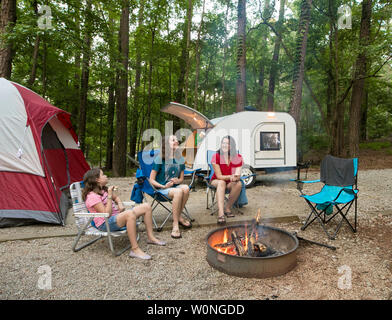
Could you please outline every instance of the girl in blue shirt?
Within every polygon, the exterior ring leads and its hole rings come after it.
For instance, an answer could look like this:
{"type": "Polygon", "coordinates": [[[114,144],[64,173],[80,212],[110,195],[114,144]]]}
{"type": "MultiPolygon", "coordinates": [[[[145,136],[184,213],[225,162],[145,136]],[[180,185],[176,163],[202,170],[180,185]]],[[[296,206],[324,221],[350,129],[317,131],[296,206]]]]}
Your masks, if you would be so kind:
{"type": "Polygon", "coordinates": [[[161,155],[155,158],[150,177],[151,184],[167,197],[172,199],[173,225],[171,237],[177,239],[182,237],[179,228],[179,224],[185,228],[191,228],[191,223],[183,218],[181,214],[189,197],[189,187],[182,182],[184,181],[185,159],[180,154],[178,138],[174,135],[162,137],[161,150],[161,155]]]}

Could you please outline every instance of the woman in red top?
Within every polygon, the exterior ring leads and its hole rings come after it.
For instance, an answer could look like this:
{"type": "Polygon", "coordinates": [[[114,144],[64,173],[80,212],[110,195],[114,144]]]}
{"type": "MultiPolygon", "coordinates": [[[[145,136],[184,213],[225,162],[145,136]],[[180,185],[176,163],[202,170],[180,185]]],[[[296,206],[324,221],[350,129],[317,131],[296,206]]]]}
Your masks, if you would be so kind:
{"type": "Polygon", "coordinates": [[[240,154],[237,153],[235,140],[230,136],[225,136],[221,141],[221,146],[217,153],[212,158],[211,162],[214,170],[214,174],[211,178],[211,184],[216,187],[216,196],[218,207],[218,224],[224,224],[226,221],[226,217],[232,217],[234,216],[231,210],[234,203],[238,198],[241,192],[241,187],[242,187],[240,179],[241,168],[243,164],[243,160],[240,154]],[[224,200],[226,188],[230,191],[229,197],[225,206],[224,204],[224,200]]]}

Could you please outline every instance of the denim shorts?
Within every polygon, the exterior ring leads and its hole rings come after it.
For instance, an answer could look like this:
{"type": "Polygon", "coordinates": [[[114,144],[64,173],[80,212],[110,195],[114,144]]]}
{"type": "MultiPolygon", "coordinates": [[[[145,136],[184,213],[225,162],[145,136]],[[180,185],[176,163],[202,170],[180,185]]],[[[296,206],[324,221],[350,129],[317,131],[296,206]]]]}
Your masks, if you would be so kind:
{"type": "Polygon", "coordinates": [[[173,189],[177,188],[180,185],[174,185],[174,186],[169,188],[163,189],[158,189],[159,193],[163,194],[165,196],[170,199],[169,194],[169,192],[173,189]]]}
{"type": "MultiPolygon", "coordinates": [[[[116,215],[108,218],[108,221],[111,233],[112,232],[126,230],[126,226],[119,228],[116,221],[117,215],[116,215]]],[[[99,230],[105,232],[107,232],[107,228],[106,223],[105,221],[103,224],[98,227],[99,230]]]]}

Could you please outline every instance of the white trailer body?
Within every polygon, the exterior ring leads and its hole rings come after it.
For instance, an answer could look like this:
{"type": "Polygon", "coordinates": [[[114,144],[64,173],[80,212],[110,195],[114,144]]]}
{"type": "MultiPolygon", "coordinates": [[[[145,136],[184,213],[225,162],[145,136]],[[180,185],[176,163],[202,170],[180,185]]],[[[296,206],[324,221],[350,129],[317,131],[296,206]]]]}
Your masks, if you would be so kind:
{"type": "Polygon", "coordinates": [[[194,131],[193,136],[189,137],[185,145],[187,164],[192,166],[195,169],[207,170],[207,150],[218,150],[223,137],[229,135],[235,139],[239,153],[243,156],[245,167],[250,167],[251,171],[278,168],[293,169],[297,167],[296,124],[292,116],[287,113],[277,112],[245,111],[210,120],[200,113],[193,109],[177,103],[171,103],[162,109],[162,111],[178,116],[190,125],[194,131]]]}

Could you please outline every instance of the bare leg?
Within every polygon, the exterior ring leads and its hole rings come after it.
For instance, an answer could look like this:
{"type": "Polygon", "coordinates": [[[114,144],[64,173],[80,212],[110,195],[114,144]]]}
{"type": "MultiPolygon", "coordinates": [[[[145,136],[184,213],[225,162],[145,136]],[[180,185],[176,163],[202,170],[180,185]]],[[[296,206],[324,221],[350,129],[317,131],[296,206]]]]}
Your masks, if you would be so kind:
{"type": "Polygon", "coordinates": [[[145,203],[135,207],[131,210],[124,211],[118,215],[116,221],[118,226],[122,227],[126,224],[128,237],[130,241],[133,253],[139,256],[143,256],[146,255],[143,250],[140,249],[137,242],[137,234],[136,221],[140,216],[144,216],[144,221],[146,228],[147,236],[149,241],[155,243],[162,243],[159,239],[155,238],[153,233],[152,218],[152,210],[150,204],[145,203]]]}
{"type": "Polygon", "coordinates": [[[211,184],[216,187],[216,198],[218,206],[218,217],[224,217],[224,203],[226,186],[226,182],[224,180],[220,180],[216,179],[212,181],[211,184]]]}
{"type": "MultiPolygon", "coordinates": [[[[135,212],[135,209],[131,210],[127,210],[117,215],[117,217],[116,221],[118,226],[121,227],[126,226],[127,230],[127,234],[130,242],[131,244],[131,250],[137,255],[141,256],[146,255],[138,246],[137,237],[136,224],[137,216],[135,212]]],[[[144,212],[139,214],[139,216],[144,213],[144,212]]]]}
{"type": "Polygon", "coordinates": [[[144,223],[146,227],[146,229],[147,237],[150,242],[158,243],[161,241],[155,237],[153,232],[152,211],[151,205],[147,203],[145,203],[135,207],[133,210],[137,218],[138,218],[143,215],[144,215],[144,223]]]}
{"type": "Polygon", "coordinates": [[[241,181],[236,181],[238,182],[230,182],[227,187],[230,191],[229,197],[227,203],[226,202],[225,212],[231,213],[231,209],[234,203],[238,198],[241,192],[242,185],[241,181]]]}
{"type": "Polygon", "coordinates": [[[190,191],[188,186],[183,184],[181,185],[179,185],[178,188],[180,188],[183,192],[182,202],[181,207],[181,212],[179,218],[179,220],[182,224],[186,226],[190,226],[190,223],[184,219],[181,215],[181,214],[184,210],[186,203],[189,197],[189,191],[190,191]]]}
{"type": "Polygon", "coordinates": [[[169,192],[169,196],[172,200],[172,204],[173,222],[172,237],[177,238],[181,236],[181,234],[179,230],[179,218],[181,214],[182,210],[181,209],[183,198],[183,191],[179,188],[172,188],[169,192]]]}

